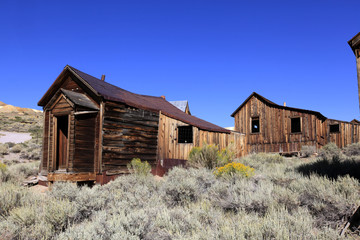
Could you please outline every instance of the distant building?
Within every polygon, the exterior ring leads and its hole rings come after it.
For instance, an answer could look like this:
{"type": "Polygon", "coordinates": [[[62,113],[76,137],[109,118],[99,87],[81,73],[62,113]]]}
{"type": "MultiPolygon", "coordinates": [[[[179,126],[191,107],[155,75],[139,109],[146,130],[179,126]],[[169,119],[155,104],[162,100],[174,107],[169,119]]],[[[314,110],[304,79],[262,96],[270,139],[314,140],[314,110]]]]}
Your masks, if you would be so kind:
{"type": "Polygon", "coordinates": [[[169,101],[169,102],[182,111],[190,115],[191,115],[189,108],[189,105],[187,100],[182,100],[184,101],[169,101]]]}
{"type": "Polygon", "coordinates": [[[338,147],[345,147],[346,145],[360,141],[360,126],[357,120],[350,122],[341,121],[327,118],[320,113],[315,111],[289,107],[283,105],[279,105],[254,92],[237,108],[231,116],[235,118],[235,131],[245,134],[244,155],[253,152],[273,152],[288,153],[299,152],[302,146],[307,145],[315,146],[318,149],[330,142],[336,143],[338,147]]]}

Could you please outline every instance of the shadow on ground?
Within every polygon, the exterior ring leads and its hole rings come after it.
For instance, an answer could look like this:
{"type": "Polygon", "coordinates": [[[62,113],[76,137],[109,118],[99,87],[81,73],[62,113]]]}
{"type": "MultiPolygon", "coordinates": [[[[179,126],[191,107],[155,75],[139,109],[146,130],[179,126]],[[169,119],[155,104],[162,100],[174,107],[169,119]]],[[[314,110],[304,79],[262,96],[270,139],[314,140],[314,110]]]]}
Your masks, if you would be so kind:
{"type": "Polygon", "coordinates": [[[336,161],[318,160],[318,161],[302,165],[297,168],[297,171],[301,173],[306,176],[310,176],[312,174],[317,174],[321,176],[325,176],[332,179],[337,179],[338,177],[348,175],[360,181],[360,161],[348,160],[340,161],[336,161]]]}

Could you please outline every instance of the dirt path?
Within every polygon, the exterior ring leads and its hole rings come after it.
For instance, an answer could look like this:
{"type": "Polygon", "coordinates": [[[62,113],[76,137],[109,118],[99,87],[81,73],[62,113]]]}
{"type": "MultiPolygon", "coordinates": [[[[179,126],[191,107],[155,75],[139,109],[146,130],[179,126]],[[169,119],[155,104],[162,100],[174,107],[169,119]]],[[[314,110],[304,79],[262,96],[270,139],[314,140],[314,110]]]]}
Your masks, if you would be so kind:
{"type": "Polygon", "coordinates": [[[15,143],[21,143],[29,140],[32,138],[30,134],[31,133],[24,133],[10,132],[0,131],[0,143],[12,142],[15,143]]]}

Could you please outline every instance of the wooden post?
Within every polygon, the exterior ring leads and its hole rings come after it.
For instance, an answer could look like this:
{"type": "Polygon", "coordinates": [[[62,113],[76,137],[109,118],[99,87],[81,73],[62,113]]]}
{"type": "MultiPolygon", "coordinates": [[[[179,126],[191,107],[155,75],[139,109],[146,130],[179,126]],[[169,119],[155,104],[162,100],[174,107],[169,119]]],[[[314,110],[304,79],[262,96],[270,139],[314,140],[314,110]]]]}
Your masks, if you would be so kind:
{"type": "Polygon", "coordinates": [[[355,52],[356,60],[357,72],[358,88],[359,105],[359,110],[360,108],[360,49],[356,49],[355,52]]]}

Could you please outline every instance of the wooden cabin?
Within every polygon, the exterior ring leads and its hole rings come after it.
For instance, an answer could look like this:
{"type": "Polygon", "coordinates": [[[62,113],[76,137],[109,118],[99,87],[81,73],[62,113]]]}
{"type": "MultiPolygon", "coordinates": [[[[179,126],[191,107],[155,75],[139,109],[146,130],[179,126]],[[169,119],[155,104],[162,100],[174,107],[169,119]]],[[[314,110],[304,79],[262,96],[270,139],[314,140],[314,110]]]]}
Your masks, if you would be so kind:
{"type": "Polygon", "coordinates": [[[209,144],[215,144],[222,148],[233,142],[239,149],[243,148],[243,135],[225,129],[186,113],[182,111],[161,97],[156,97],[132,93],[106,82],[104,78],[99,79],[82,72],[70,66],[66,66],[39,102],[38,105],[43,107],[44,117],[44,133],[41,166],[41,174],[48,177],[48,181],[66,180],[75,181],[91,181],[103,184],[121,174],[128,172],[127,165],[133,158],[139,158],[144,161],[148,161],[153,167],[169,159],[187,159],[190,149],[195,146],[200,146],[205,142],[209,144]]]}
{"type": "Polygon", "coordinates": [[[356,121],[348,122],[330,119],[328,119],[319,112],[279,105],[254,92],[237,108],[231,116],[235,118],[235,131],[245,134],[245,149],[243,154],[255,152],[295,153],[300,151],[303,145],[315,146],[317,150],[329,142],[335,142],[340,148],[352,143],[359,142],[360,126],[356,121]]]}

